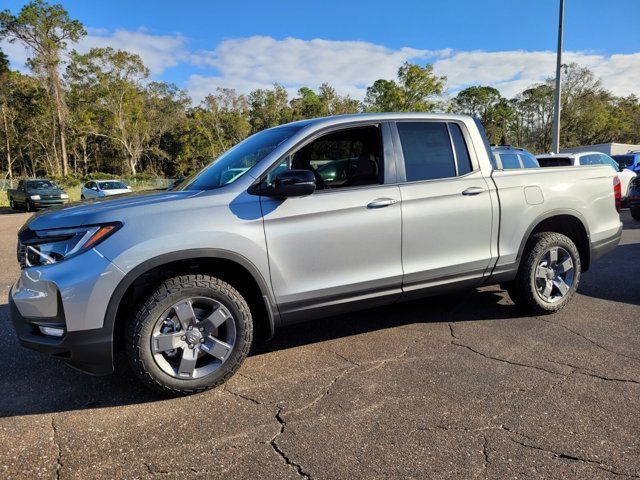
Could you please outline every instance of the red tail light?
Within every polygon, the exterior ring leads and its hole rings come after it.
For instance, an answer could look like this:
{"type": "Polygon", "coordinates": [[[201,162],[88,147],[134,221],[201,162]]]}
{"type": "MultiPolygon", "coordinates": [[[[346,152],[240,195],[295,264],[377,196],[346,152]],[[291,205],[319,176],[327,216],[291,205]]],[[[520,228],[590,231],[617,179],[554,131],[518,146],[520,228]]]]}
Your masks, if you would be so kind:
{"type": "Polygon", "coordinates": [[[621,208],[621,184],[620,180],[616,175],[613,179],[613,186],[615,202],[615,206],[617,211],[620,212],[621,208]]]}

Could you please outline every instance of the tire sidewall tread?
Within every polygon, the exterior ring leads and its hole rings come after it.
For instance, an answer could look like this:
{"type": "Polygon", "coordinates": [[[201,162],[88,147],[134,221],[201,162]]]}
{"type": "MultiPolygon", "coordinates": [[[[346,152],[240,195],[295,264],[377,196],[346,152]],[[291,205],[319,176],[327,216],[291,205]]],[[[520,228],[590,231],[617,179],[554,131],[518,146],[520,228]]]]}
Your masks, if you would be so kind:
{"type": "Polygon", "coordinates": [[[580,256],[576,246],[571,239],[562,234],[554,232],[543,232],[533,235],[527,244],[521,262],[516,279],[510,285],[508,290],[513,302],[537,314],[549,314],[554,313],[565,307],[575,294],[579,285],[581,274],[580,256]],[[574,264],[574,278],[570,290],[562,300],[552,303],[548,303],[541,299],[536,290],[534,276],[536,268],[542,256],[553,246],[562,247],[570,253],[574,264]]]}
{"type": "Polygon", "coordinates": [[[153,390],[167,396],[183,396],[213,388],[223,383],[235,373],[246,357],[252,344],[253,334],[253,323],[251,313],[247,303],[238,291],[229,284],[218,278],[203,274],[179,275],[164,281],[146,298],[133,317],[127,320],[126,335],[126,351],[130,366],[138,378],[147,386],[153,390]],[[182,298],[194,297],[192,296],[206,296],[221,302],[231,311],[236,322],[236,339],[232,353],[220,368],[205,377],[191,380],[185,380],[172,377],[161,370],[155,362],[148,346],[150,332],[155,324],[160,314],[182,298]]]}

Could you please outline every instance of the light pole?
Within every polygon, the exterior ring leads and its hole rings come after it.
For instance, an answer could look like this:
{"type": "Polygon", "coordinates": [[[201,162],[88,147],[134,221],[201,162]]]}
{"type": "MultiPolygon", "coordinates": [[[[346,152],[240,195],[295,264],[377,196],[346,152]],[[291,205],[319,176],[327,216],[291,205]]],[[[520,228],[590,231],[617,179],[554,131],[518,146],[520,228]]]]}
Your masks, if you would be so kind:
{"type": "Polygon", "coordinates": [[[555,86],[554,112],[553,129],[552,152],[559,153],[560,145],[560,127],[561,93],[561,77],[562,61],[563,39],[564,4],[564,0],[560,0],[558,35],[557,58],[555,86]]]}

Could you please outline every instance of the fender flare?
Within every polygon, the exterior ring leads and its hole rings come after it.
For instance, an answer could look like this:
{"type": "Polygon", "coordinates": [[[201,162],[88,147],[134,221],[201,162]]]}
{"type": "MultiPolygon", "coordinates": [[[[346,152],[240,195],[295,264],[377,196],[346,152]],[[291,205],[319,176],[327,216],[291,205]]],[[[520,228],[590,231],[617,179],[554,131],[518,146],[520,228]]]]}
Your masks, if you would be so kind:
{"type": "Polygon", "coordinates": [[[267,282],[254,264],[242,255],[227,250],[203,248],[205,249],[190,249],[162,254],[140,263],[127,273],[120,281],[111,296],[104,316],[103,331],[112,339],[111,352],[111,363],[113,369],[113,338],[117,312],[127,290],[142,274],[158,266],[176,261],[194,259],[222,259],[234,262],[246,269],[256,282],[260,290],[268,316],[270,339],[273,335],[276,328],[280,323],[280,315],[277,305],[267,282]]]}
{"type": "Polygon", "coordinates": [[[582,225],[585,230],[587,237],[588,254],[591,256],[590,247],[590,233],[588,224],[583,214],[576,210],[570,209],[553,209],[555,210],[547,211],[540,215],[533,221],[525,232],[521,241],[516,259],[516,269],[518,268],[527,242],[530,238],[531,234],[540,223],[550,218],[560,216],[568,216],[575,217],[582,225]]]}

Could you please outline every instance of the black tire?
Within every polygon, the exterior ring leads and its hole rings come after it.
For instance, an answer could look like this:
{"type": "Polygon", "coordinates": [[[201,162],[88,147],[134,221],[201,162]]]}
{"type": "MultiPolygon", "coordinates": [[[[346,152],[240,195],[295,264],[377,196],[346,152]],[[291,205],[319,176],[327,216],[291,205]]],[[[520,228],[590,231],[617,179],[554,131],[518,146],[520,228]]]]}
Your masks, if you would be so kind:
{"type": "Polygon", "coordinates": [[[147,387],[164,395],[173,396],[189,395],[215,387],[223,383],[236,372],[248,354],[253,338],[253,322],[250,310],[244,298],[234,287],[219,279],[208,275],[193,274],[175,277],[162,282],[143,302],[136,315],[128,320],[126,331],[126,355],[135,374],[147,387]],[[206,297],[221,303],[231,314],[235,322],[236,334],[234,347],[226,360],[215,370],[209,374],[200,378],[189,379],[177,378],[165,372],[156,362],[151,350],[151,339],[153,329],[163,312],[179,301],[191,297],[206,297]]]}
{"type": "Polygon", "coordinates": [[[635,206],[630,208],[630,211],[632,218],[638,221],[640,221],[640,206],[635,206]]]}
{"type": "Polygon", "coordinates": [[[28,212],[34,212],[35,210],[34,206],[32,204],[29,200],[25,200],[25,211],[28,212]]]}
{"type": "Polygon", "coordinates": [[[80,199],[83,200],[85,200],[85,196],[83,195],[81,195],[80,199]]]}
{"type": "Polygon", "coordinates": [[[511,298],[517,305],[537,314],[548,314],[556,312],[564,308],[574,295],[578,287],[581,273],[581,268],[579,252],[571,239],[559,233],[551,232],[542,232],[531,236],[525,248],[516,279],[505,286],[511,298]],[[551,302],[544,300],[538,291],[535,277],[536,269],[543,257],[554,247],[560,247],[569,254],[573,263],[573,275],[572,282],[567,292],[558,300],[551,302]]]}
{"type": "Polygon", "coordinates": [[[14,198],[10,198],[9,200],[10,208],[13,210],[17,210],[15,203],[13,199],[14,198]]]}

